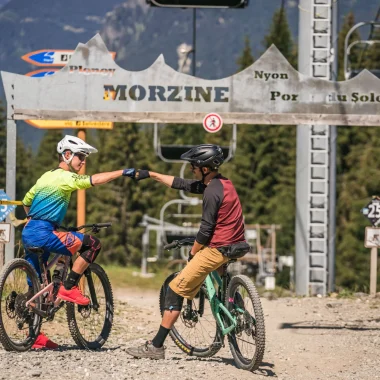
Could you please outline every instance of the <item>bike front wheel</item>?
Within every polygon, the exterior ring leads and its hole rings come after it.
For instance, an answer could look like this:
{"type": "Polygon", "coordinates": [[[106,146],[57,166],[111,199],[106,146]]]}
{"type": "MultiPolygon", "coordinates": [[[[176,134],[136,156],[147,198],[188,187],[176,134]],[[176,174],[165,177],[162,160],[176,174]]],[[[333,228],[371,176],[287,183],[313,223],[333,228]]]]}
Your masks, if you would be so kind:
{"type": "Polygon", "coordinates": [[[67,319],[70,332],[75,342],[79,347],[87,349],[99,349],[105,344],[111,332],[113,323],[114,305],[112,289],[108,276],[101,266],[93,262],[87,269],[81,279],[79,286],[83,294],[90,298],[90,304],[86,306],[77,305],[72,303],[67,303],[66,312],[67,310],[67,319]]]}
{"type": "MultiPolygon", "coordinates": [[[[211,310],[205,287],[202,285],[199,292],[192,301],[184,300],[183,306],[179,317],[177,321],[170,331],[170,335],[175,344],[184,352],[189,355],[200,357],[210,357],[216,354],[222,347],[222,338],[211,310]]],[[[161,288],[159,302],[161,315],[163,315],[165,308],[165,297],[169,284],[178,272],[170,275],[165,281],[161,288]]]]}
{"type": "MultiPolygon", "coordinates": [[[[29,299],[40,290],[40,283],[36,272],[29,262],[23,259],[14,259],[5,265],[0,274],[0,340],[5,350],[10,351],[24,352],[31,348],[40,332],[41,321],[41,317],[30,310],[26,305],[27,300],[29,299]]],[[[35,309],[40,309],[41,302],[40,297],[32,301],[35,309]]]]}
{"type": "Polygon", "coordinates": [[[236,318],[237,326],[228,336],[231,353],[238,368],[251,371],[258,369],[262,361],[265,349],[265,326],[263,313],[259,295],[253,283],[247,276],[241,275],[237,275],[232,278],[228,286],[226,300],[226,306],[232,315],[236,318]]]}

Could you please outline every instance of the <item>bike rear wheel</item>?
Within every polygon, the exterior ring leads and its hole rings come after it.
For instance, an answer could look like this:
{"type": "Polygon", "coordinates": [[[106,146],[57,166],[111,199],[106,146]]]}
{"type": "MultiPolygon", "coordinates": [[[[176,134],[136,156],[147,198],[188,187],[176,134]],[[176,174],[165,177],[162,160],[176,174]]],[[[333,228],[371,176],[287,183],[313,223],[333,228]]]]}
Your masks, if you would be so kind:
{"type": "Polygon", "coordinates": [[[259,295],[253,283],[247,276],[241,275],[237,275],[232,278],[227,289],[226,305],[231,314],[235,316],[237,320],[237,326],[228,336],[231,353],[238,368],[251,371],[256,370],[260,365],[262,361],[265,349],[265,327],[264,318],[259,295]]]}
{"type": "MultiPolygon", "coordinates": [[[[36,314],[31,312],[25,305],[28,299],[40,290],[40,282],[34,268],[25,259],[14,259],[5,265],[0,274],[0,340],[5,350],[23,352],[31,348],[40,332],[41,321],[41,317],[36,314]],[[32,286],[29,292],[28,277],[32,286]]],[[[40,297],[33,301],[33,303],[37,309],[40,309],[41,302],[40,297]]]]}
{"type": "MultiPolygon", "coordinates": [[[[206,293],[206,289],[202,286],[199,292],[191,303],[191,311],[185,298],[180,316],[175,324],[170,331],[170,335],[175,344],[184,352],[189,355],[200,357],[210,357],[216,354],[222,346],[222,339],[216,322],[212,313],[210,304],[206,293]]],[[[159,301],[161,316],[164,312],[166,291],[167,291],[169,284],[178,272],[170,275],[165,281],[161,288],[159,301]]]]}
{"type": "Polygon", "coordinates": [[[79,287],[81,288],[83,294],[89,297],[91,301],[88,306],[82,306],[71,303],[67,303],[66,312],[67,310],[67,319],[70,332],[75,342],[79,347],[89,349],[99,349],[105,344],[112,330],[114,307],[113,295],[111,285],[108,277],[102,267],[95,263],[92,263],[85,272],[80,281],[79,287]]]}

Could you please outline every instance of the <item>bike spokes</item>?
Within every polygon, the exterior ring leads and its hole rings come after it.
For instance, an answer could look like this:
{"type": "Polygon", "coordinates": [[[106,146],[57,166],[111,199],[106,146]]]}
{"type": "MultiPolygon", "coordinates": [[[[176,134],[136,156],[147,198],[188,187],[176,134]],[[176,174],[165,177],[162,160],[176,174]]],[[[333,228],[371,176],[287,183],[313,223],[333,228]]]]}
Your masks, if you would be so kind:
{"type": "MultiPolygon", "coordinates": [[[[25,260],[17,259],[12,261],[3,269],[0,281],[0,340],[6,350],[24,351],[30,348],[38,334],[40,323],[40,317],[32,312],[26,305],[27,300],[38,291],[38,282],[37,277],[30,265],[25,260]],[[29,288],[28,281],[31,286],[29,288]]],[[[37,307],[41,306],[39,298],[33,302],[37,307]]]]}
{"type": "Polygon", "coordinates": [[[70,331],[75,342],[83,348],[87,348],[94,349],[102,347],[109,335],[112,327],[113,313],[113,298],[111,286],[108,277],[102,268],[96,264],[92,264],[90,269],[85,276],[83,276],[79,285],[84,295],[90,298],[91,301],[89,305],[83,306],[67,303],[67,314],[70,331]]]}
{"type": "Polygon", "coordinates": [[[263,314],[259,297],[254,286],[247,276],[235,276],[232,280],[229,286],[227,296],[227,304],[231,314],[236,318],[237,325],[235,329],[229,336],[230,347],[236,363],[241,369],[254,370],[258,368],[262,360],[265,347],[265,330],[263,314]]]}
{"type": "MultiPolygon", "coordinates": [[[[170,335],[176,345],[184,352],[190,355],[201,357],[209,357],[215,355],[221,347],[221,341],[216,322],[212,313],[210,304],[207,298],[205,289],[203,286],[192,301],[185,300],[179,318],[171,330],[170,335]]],[[[167,289],[169,282],[176,276],[176,272],[167,278],[162,287],[160,293],[160,310],[162,315],[164,312],[165,298],[167,289]]]]}

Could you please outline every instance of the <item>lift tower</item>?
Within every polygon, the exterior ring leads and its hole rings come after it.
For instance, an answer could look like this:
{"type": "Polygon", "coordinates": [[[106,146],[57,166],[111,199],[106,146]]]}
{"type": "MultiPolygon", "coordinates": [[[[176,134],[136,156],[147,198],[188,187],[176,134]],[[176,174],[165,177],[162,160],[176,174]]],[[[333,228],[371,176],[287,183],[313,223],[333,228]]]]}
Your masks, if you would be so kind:
{"type": "MultiPolygon", "coordinates": [[[[296,217],[296,292],[300,295],[313,295],[320,294],[324,295],[329,291],[333,291],[335,278],[335,196],[336,154],[335,150],[336,140],[336,127],[327,125],[298,125],[297,130],[297,142],[296,217]]],[[[308,76],[332,81],[336,80],[337,66],[337,0],[299,0],[299,48],[298,71],[308,76]]]]}

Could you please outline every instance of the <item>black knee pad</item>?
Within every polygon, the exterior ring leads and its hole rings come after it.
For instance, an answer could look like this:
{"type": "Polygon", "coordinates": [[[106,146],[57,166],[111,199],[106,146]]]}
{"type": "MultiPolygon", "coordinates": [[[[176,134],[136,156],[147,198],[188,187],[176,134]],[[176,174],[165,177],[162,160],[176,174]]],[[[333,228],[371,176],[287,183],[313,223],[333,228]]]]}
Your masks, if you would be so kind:
{"type": "Polygon", "coordinates": [[[168,286],[167,287],[165,298],[165,302],[164,309],[172,311],[173,310],[177,311],[181,311],[183,303],[184,298],[176,293],[168,286]]]}
{"type": "Polygon", "coordinates": [[[99,240],[99,239],[94,236],[90,235],[84,235],[82,246],[79,252],[81,253],[80,255],[86,262],[90,263],[94,262],[99,253],[101,249],[101,244],[99,240]]]}

